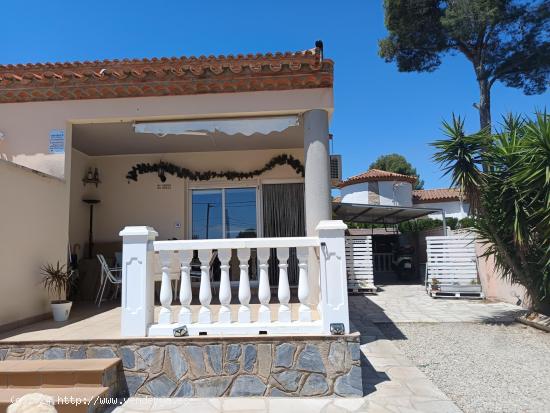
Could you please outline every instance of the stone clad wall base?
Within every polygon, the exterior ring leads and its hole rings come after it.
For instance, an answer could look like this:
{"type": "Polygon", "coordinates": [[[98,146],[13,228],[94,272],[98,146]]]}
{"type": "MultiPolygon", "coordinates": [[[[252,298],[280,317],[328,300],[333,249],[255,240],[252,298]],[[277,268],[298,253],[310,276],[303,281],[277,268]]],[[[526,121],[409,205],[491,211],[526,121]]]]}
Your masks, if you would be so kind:
{"type": "Polygon", "coordinates": [[[116,342],[96,343],[84,342],[31,344],[27,343],[0,344],[0,360],[108,358],[119,357],[124,367],[120,377],[121,396],[186,397],[257,396],[305,397],[338,395],[344,397],[363,397],[358,335],[339,336],[299,338],[295,337],[207,338],[188,338],[172,340],[148,339],[125,340],[116,342]]]}

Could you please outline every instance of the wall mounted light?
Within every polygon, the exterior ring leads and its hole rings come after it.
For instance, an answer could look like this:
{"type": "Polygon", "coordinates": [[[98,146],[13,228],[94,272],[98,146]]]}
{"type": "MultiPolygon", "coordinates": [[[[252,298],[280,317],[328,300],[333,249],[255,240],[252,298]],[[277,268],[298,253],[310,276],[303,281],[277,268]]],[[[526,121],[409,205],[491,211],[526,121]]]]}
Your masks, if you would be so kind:
{"type": "Polygon", "coordinates": [[[5,135],[4,133],[0,131],[0,141],[4,141],[5,139],[5,135]]]}

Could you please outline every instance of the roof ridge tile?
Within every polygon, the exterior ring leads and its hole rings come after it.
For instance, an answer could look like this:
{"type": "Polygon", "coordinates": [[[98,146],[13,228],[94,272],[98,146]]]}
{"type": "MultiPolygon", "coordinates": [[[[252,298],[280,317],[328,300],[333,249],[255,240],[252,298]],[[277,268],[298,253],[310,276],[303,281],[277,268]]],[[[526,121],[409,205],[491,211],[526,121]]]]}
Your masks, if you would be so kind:
{"type": "Polygon", "coordinates": [[[365,182],[382,181],[395,180],[409,182],[412,184],[417,181],[417,177],[409,175],[401,174],[393,172],[381,170],[381,169],[372,168],[365,172],[352,176],[341,182],[339,186],[340,188],[351,185],[365,182]]]}

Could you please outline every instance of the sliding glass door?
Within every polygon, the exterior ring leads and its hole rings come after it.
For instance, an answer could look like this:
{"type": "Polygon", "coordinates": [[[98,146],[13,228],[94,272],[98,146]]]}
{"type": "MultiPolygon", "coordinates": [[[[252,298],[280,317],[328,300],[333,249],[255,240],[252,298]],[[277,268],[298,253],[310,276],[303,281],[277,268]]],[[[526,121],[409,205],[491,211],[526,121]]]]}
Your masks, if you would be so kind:
{"type": "Polygon", "coordinates": [[[216,239],[223,238],[223,194],[221,189],[214,189],[212,190],[192,190],[192,239],[216,239]]]}
{"type": "Polygon", "coordinates": [[[225,238],[253,238],[257,237],[257,219],[256,196],[256,188],[232,188],[223,190],[225,194],[224,201],[224,206],[225,234],[225,238]]]}
{"type": "Polygon", "coordinates": [[[248,238],[257,237],[257,221],[256,188],[241,188],[203,189],[192,190],[192,239],[248,238]]]}

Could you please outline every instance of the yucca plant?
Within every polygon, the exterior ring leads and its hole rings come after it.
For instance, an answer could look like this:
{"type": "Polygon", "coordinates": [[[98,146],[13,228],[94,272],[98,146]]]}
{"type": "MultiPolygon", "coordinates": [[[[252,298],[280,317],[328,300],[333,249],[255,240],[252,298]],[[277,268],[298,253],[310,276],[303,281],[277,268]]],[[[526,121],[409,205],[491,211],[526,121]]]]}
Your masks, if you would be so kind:
{"type": "Polygon", "coordinates": [[[451,178],[452,185],[458,187],[470,201],[473,227],[486,247],[486,256],[492,255],[501,274],[512,282],[524,286],[530,295],[531,303],[535,310],[547,312],[550,308],[550,116],[546,113],[537,113],[533,119],[508,115],[503,119],[502,128],[498,133],[492,135],[488,129],[471,135],[464,133],[464,120],[453,115],[452,122],[443,124],[443,131],[447,138],[431,143],[437,150],[433,158],[451,178]]]}
{"type": "Polygon", "coordinates": [[[64,265],[60,265],[59,260],[55,266],[49,263],[41,266],[42,284],[50,294],[58,299],[51,302],[55,304],[65,302],[64,297],[68,295],[71,284],[72,272],[64,265]]]}

